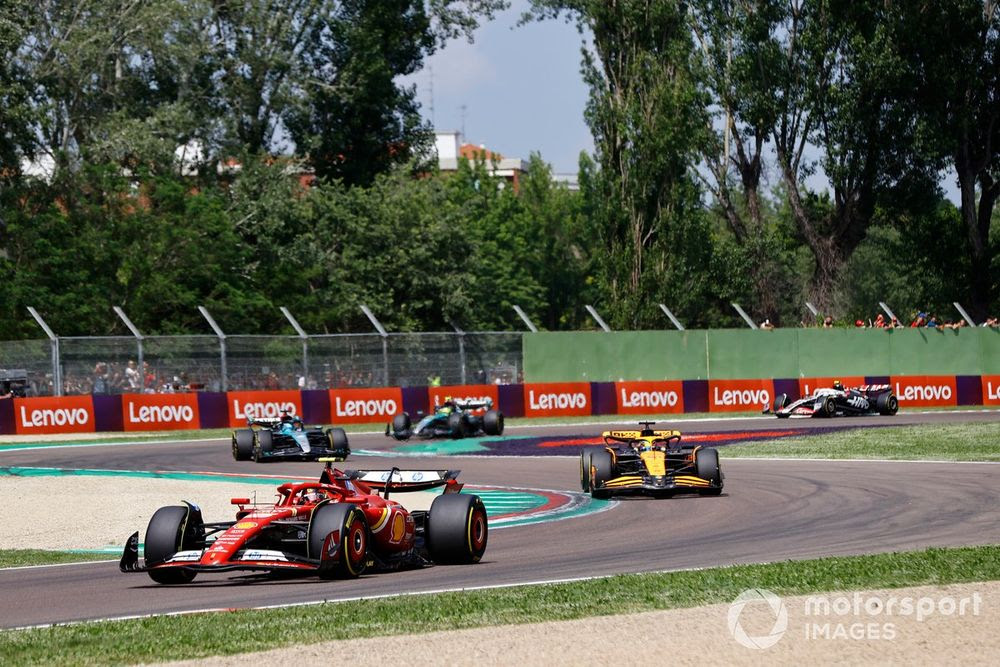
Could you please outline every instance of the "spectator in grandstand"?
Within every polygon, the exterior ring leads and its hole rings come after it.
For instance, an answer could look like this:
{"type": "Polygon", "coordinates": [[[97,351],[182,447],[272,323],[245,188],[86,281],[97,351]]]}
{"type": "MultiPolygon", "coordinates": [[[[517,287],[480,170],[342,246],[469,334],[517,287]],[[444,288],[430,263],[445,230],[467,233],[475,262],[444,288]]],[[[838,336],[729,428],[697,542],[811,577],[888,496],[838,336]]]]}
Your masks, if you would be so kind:
{"type": "Polygon", "coordinates": [[[824,317],[822,327],[827,329],[829,328],[833,328],[833,320],[832,316],[828,315],[824,317]]]}
{"type": "Polygon", "coordinates": [[[890,328],[903,328],[903,326],[895,316],[893,316],[891,320],[890,328]]]}
{"type": "Polygon", "coordinates": [[[772,330],[776,327],[771,323],[770,319],[767,318],[761,323],[760,328],[764,330],[772,330]]]}
{"type": "Polygon", "coordinates": [[[913,328],[922,327],[926,326],[927,320],[927,313],[923,312],[918,312],[914,319],[911,323],[910,327],[913,328]]]}
{"type": "Polygon", "coordinates": [[[134,393],[140,392],[142,387],[142,382],[140,373],[135,360],[128,360],[124,375],[125,373],[126,388],[129,392],[134,393]]]}
{"type": "Polygon", "coordinates": [[[855,327],[858,328],[866,328],[865,325],[864,321],[860,319],[857,319],[855,323],[855,327]]]}
{"type": "Polygon", "coordinates": [[[105,394],[109,393],[109,375],[107,362],[98,362],[95,366],[91,393],[96,394],[105,394]]]}
{"type": "Polygon", "coordinates": [[[988,327],[997,328],[1000,324],[998,322],[998,318],[994,317],[989,317],[980,325],[984,327],[988,327]]]}
{"type": "Polygon", "coordinates": [[[886,328],[887,324],[883,315],[880,312],[877,316],[872,326],[875,328],[886,328]]]}
{"type": "Polygon", "coordinates": [[[935,314],[931,313],[928,316],[926,323],[926,328],[938,328],[940,325],[935,314]]]}

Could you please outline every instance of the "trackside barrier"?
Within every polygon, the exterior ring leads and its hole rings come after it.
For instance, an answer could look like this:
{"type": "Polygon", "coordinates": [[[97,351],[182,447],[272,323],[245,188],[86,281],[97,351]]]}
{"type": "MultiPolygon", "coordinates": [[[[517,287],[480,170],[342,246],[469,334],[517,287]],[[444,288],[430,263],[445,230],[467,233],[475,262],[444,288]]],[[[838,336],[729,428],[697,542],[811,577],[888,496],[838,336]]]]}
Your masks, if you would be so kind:
{"type": "MultiPolygon", "coordinates": [[[[134,394],[0,399],[0,434],[30,435],[119,431],[160,431],[236,427],[244,425],[248,417],[276,418],[284,411],[297,414],[310,423],[386,423],[400,410],[414,414],[431,409],[448,398],[489,399],[508,417],[568,417],[590,415],[664,415],[698,412],[754,412],[771,403],[776,395],[783,393],[793,400],[817,388],[831,386],[833,377],[782,379],[682,380],[615,382],[536,383],[500,385],[459,385],[435,387],[397,387],[362,389],[207,392],[180,394],[134,394]]],[[[916,376],[839,376],[844,385],[891,384],[902,407],[1000,405],[1000,375],[924,375],[916,376]]]]}

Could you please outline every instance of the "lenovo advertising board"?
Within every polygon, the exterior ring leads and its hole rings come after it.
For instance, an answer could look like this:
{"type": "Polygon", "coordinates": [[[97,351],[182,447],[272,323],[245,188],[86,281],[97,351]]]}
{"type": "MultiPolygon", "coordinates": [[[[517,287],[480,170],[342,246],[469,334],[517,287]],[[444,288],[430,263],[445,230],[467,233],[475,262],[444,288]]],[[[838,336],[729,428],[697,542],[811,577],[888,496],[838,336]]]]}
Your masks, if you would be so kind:
{"type": "Polygon", "coordinates": [[[397,386],[388,388],[367,388],[330,390],[330,414],[333,424],[354,423],[368,423],[388,421],[396,414],[402,411],[403,402],[401,389],[397,386]]]}
{"type": "Polygon", "coordinates": [[[228,392],[227,397],[230,427],[246,427],[248,419],[276,419],[281,417],[283,412],[287,412],[291,415],[302,415],[301,392],[293,390],[283,390],[281,391],[246,391],[228,392]]]}
{"type": "Polygon", "coordinates": [[[200,428],[199,408],[197,394],[126,394],[121,396],[123,427],[125,431],[151,431],[196,429],[200,428]]]}
{"type": "Polygon", "coordinates": [[[526,417],[546,417],[591,415],[591,383],[541,383],[524,385],[524,405],[526,417]]]}
{"type": "Polygon", "coordinates": [[[773,381],[769,379],[765,380],[740,379],[738,380],[709,380],[709,402],[708,406],[710,412],[745,412],[760,411],[763,407],[772,405],[774,396],[773,381]]]}
{"type": "Polygon", "coordinates": [[[615,394],[617,405],[617,414],[645,414],[680,413],[684,412],[683,387],[683,381],[633,381],[629,382],[615,382],[615,394]]]}
{"type": "Polygon", "coordinates": [[[57,397],[13,398],[15,425],[15,433],[27,435],[34,434],[81,433],[95,432],[95,414],[93,401],[90,395],[82,396],[57,397]]]}
{"type": "Polygon", "coordinates": [[[929,407],[952,406],[957,405],[956,376],[892,376],[891,384],[901,407],[929,407]]]}

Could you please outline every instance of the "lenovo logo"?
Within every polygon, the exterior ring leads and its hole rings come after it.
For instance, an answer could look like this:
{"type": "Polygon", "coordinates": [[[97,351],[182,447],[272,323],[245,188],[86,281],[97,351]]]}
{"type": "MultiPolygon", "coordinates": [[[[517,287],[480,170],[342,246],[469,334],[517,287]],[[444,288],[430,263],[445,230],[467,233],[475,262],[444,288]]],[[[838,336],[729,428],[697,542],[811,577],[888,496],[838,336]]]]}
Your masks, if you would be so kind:
{"type": "Polygon", "coordinates": [[[991,381],[987,381],[987,399],[997,401],[995,400],[1000,400],[1000,384],[995,389],[991,381]]]}
{"type": "Polygon", "coordinates": [[[193,407],[186,405],[148,405],[136,406],[134,402],[129,402],[127,417],[130,423],[160,423],[193,422],[195,418],[193,407]]]}
{"type": "Polygon", "coordinates": [[[765,404],[769,404],[771,399],[770,392],[765,389],[750,389],[736,390],[728,389],[720,391],[719,387],[714,387],[713,396],[713,404],[719,406],[738,406],[755,407],[765,404]]]}
{"type": "Polygon", "coordinates": [[[536,396],[535,390],[529,389],[529,406],[531,410],[571,409],[583,409],[587,407],[587,398],[585,394],[581,392],[569,393],[540,393],[536,396]]]}
{"type": "Polygon", "coordinates": [[[629,407],[655,408],[662,407],[673,407],[677,405],[679,401],[679,394],[675,391],[636,391],[628,392],[625,388],[620,388],[620,407],[624,408],[629,407]]]}
{"type": "Polygon", "coordinates": [[[902,387],[897,381],[895,393],[899,400],[904,401],[947,401],[951,399],[953,395],[953,391],[951,387],[946,385],[909,385],[902,387]]]}
{"type": "Polygon", "coordinates": [[[83,408],[33,409],[29,411],[23,404],[20,408],[20,426],[27,428],[33,428],[55,426],[75,426],[88,424],[90,416],[89,412],[83,408]]]}
{"type": "Polygon", "coordinates": [[[297,414],[296,405],[292,402],[288,401],[284,402],[273,401],[269,402],[246,402],[241,405],[239,400],[233,399],[233,405],[234,415],[237,420],[256,419],[273,419],[281,417],[283,412],[287,412],[292,415],[297,414]]]}
{"type": "Polygon", "coordinates": [[[335,415],[339,417],[356,417],[360,416],[371,417],[387,416],[396,414],[399,410],[397,402],[393,399],[365,399],[343,400],[337,395],[334,400],[334,407],[335,415]]]}

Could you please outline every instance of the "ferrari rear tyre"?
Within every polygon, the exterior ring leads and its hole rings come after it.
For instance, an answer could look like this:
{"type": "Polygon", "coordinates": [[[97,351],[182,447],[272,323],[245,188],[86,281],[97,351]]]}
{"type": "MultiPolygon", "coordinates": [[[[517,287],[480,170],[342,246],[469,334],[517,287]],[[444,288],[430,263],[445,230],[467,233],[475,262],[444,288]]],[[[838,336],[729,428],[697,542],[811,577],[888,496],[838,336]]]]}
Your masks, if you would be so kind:
{"type": "Polygon", "coordinates": [[[488,539],[488,519],[486,509],[479,496],[468,494],[443,494],[434,499],[426,519],[426,542],[430,558],[437,564],[467,564],[479,562],[485,551],[488,539]]]}
{"type": "MultiPolygon", "coordinates": [[[[147,567],[165,562],[178,552],[202,548],[204,540],[204,525],[200,512],[189,506],[167,506],[159,509],[155,512],[148,525],[144,542],[144,556],[147,567]]],[[[196,576],[196,572],[181,568],[159,569],[148,570],[149,577],[158,584],[182,584],[191,582],[196,576]]]]}
{"type": "Polygon", "coordinates": [[[240,461],[249,460],[253,457],[254,441],[254,433],[252,429],[239,429],[233,431],[232,438],[232,453],[235,460],[240,461]]]}
{"type": "Polygon", "coordinates": [[[455,438],[462,438],[467,436],[467,423],[464,415],[458,412],[454,412],[449,415],[447,423],[451,436],[455,438]]]}
{"type": "Polygon", "coordinates": [[[876,407],[880,415],[895,415],[898,411],[898,400],[894,394],[889,392],[879,395],[876,401],[876,407]]]}
{"type": "Polygon", "coordinates": [[[486,412],[483,417],[483,430],[487,435],[496,436],[502,435],[504,428],[504,416],[499,410],[491,409],[486,412]]]}
{"type": "Polygon", "coordinates": [[[323,579],[340,578],[354,578],[360,576],[367,568],[369,534],[367,521],[363,511],[355,505],[347,503],[330,503],[320,505],[314,510],[307,532],[307,557],[322,560],[318,575],[323,579]],[[339,538],[339,542],[330,543],[334,551],[323,561],[323,546],[326,540],[332,533],[339,538]]]}
{"type": "Polygon", "coordinates": [[[256,431],[256,437],[253,452],[253,458],[255,462],[259,462],[273,451],[273,439],[271,431],[267,430],[256,431]]]}
{"type": "Polygon", "coordinates": [[[396,415],[393,417],[391,429],[391,435],[397,440],[405,440],[410,437],[411,429],[411,421],[408,413],[404,412],[396,415]]]}

